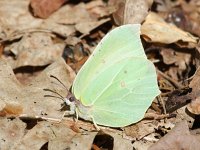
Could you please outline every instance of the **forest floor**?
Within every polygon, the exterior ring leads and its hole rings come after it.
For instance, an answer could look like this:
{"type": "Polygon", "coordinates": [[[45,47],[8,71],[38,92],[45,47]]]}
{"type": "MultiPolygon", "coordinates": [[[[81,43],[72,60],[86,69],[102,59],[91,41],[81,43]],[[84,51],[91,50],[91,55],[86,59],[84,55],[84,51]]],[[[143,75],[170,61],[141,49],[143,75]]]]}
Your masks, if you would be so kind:
{"type": "Polygon", "coordinates": [[[179,150],[183,149],[192,150],[198,150],[200,146],[200,49],[199,41],[200,31],[200,1],[196,0],[88,0],[15,0],[11,1],[0,0],[0,104],[0,150],[14,149],[55,150],[80,150],[89,149],[98,150],[102,149],[115,150],[127,150],[131,149],[142,150],[179,150]],[[161,93],[152,103],[142,120],[134,124],[120,128],[112,128],[103,126],[99,126],[101,130],[98,132],[92,123],[81,119],[75,121],[73,116],[66,116],[62,119],[63,114],[68,108],[63,100],[67,95],[77,73],[86,61],[102,38],[112,29],[123,24],[141,24],[141,38],[144,50],[149,60],[153,62],[156,68],[157,77],[159,88],[161,93]],[[56,79],[51,77],[52,75],[59,79],[62,84],[56,79]]]}

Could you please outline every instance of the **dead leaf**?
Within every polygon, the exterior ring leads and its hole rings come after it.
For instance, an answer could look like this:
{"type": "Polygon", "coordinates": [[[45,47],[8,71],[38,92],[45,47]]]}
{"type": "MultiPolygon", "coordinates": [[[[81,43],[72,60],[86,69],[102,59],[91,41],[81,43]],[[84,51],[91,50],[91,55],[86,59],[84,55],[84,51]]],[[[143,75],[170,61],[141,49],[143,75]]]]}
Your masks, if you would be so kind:
{"type": "Polygon", "coordinates": [[[21,141],[20,141],[12,148],[15,149],[25,149],[29,148],[37,150],[41,149],[41,148],[44,144],[48,142],[48,148],[49,150],[53,150],[58,149],[56,150],[70,149],[74,150],[75,149],[90,149],[94,138],[97,133],[98,132],[89,132],[85,131],[81,133],[77,133],[67,127],[66,124],[62,123],[57,124],[55,123],[50,123],[45,121],[41,121],[43,122],[40,122],[30,130],[28,131],[21,141]]]}
{"type": "Polygon", "coordinates": [[[1,118],[0,121],[0,149],[4,150],[9,149],[11,150],[15,144],[21,141],[24,136],[25,132],[26,124],[20,120],[18,119],[11,119],[1,118]]]}
{"type": "Polygon", "coordinates": [[[65,39],[66,45],[70,45],[74,46],[78,44],[79,43],[81,43],[81,40],[79,38],[72,36],[68,36],[66,40],[65,39]]]}
{"type": "Polygon", "coordinates": [[[174,51],[173,49],[167,48],[162,48],[161,53],[160,51],[161,56],[162,54],[163,60],[164,63],[169,65],[174,64],[177,66],[179,66],[179,69],[184,70],[186,69],[189,64],[191,60],[191,54],[184,52],[174,51]]]}
{"type": "Polygon", "coordinates": [[[84,22],[78,23],[75,25],[76,30],[77,30],[82,33],[84,34],[84,36],[90,33],[90,31],[91,31],[103,24],[109,21],[110,21],[109,17],[108,19],[103,19],[99,21],[84,22]]]}
{"type": "Polygon", "coordinates": [[[190,113],[189,114],[187,110],[187,106],[187,105],[180,108],[176,111],[176,118],[173,119],[173,122],[171,119],[171,123],[172,122],[175,124],[184,120],[187,121],[188,127],[191,128],[193,127],[195,120],[195,116],[190,113]]]}
{"type": "Polygon", "coordinates": [[[110,135],[114,138],[114,145],[113,150],[124,150],[122,149],[127,150],[132,150],[133,148],[133,146],[130,140],[124,139],[123,139],[122,135],[116,134],[118,133],[110,132],[105,132],[110,135]]]}
{"type": "MultiPolygon", "coordinates": [[[[30,1],[28,0],[20,0],[22,1],[14,0],[10,2],[3,0],[1,1],[0,2],[0,14],[1,12],[0,21],[0,38],[4,41],[17,39],[19,38],[28,32],[39,31],[43,30],[43,32],[54,32],[64,37],[66,37],[71,34],[75,32],[74,26],[72,26],[71,21],[68,20],[74,20],[74,17],[77,22],[82,20],[79,18],[80,12],[84,10],[84,7],[81,9],[81,5],[76,8],[81,10],[78,11],[76,10],[77,14],[73,9],[74,7],[66,5],[62,7],[62,9],[56,12],[47,19],[45,20],[33,17],[29,10],[29,5],[30,1]],[[62,20],[66,20],[63,16],[67,18],[69,24],[62,22],[59,21],[62,20]],[[72,17],[73,19],[70,18],[72,17]]],[[[85,19],[88,20],[87,18],[91,19],[89,18],[91,17],[86,15],[87,11],[82,12],[86,16],[82,16],[84,20],[85,19]]]]}
{"type": "Polygon", "coordinates": [[[42,25],[41,23],[41,28],[43,28],[52,32],[52,33],[56,33],[56,34],[60,35],[60,36],[65,38],[71,35],[76,31],[74,25],[65,25],[56,23],[56,21],[50,20],[46,20],[45,23],[44,21],[42,25]]]}
{"type": "MultiPolygon", "coordinates": [[[[43,97],[46,95],[51,95],[58,96],[51,92],[45,91],[42,89],[48,89],[56,91],[65,97],[68,91],[56,80],[50,77],[51,74],[55,76],[62,81],[65,86],[69,89],[75,76],[74,72],[72,71],[70,67],[65,64],[64,60],[60,58],[54,63],[48,67],[41,73],[31,82],[27,85],[21,85],[17,80],[10,66],[5,61],[1,60],[0,63],[0,101],[3,101],[6,105],[0,111],[2,112],[7,110],[13,108],[13,103],[21,104],[20,108],[24,111],[19,115],[34,116],[38,116],[43,117],[43,116],[51,118],[60,119],[63,113],[63,112],[59,111],[63,102],[59,99],[54,97],[43,97]]],[[[10,115],[9,113],[5,115],[10,115]]]]}
{"type": "Polygon", "coordinates": [[[74,6],[66,5],[62,7],[56,12],[50,16],[47,20],[52,22],[52,21],[57,23],[60,24],[70,25],[79,23],[83,22],[87,22],[94,21],[97,19],[93,19],[89,13],[86,8],[86,5],[83,3],[79,3],[79,4],[74,6]]]}
{"type": "Polygon", "coordinates": [[[155,130],[155,126],[153,122],[150,122],[146,120],[143,120],[141,121],[136,124],[129,126],[125,127],[124,129],[126,136],[130,136],[139,140],[148,135],[151,133],[153,133],[155,130]]]}
{"type": "Polygon", "coordinates": [[[175,8],[173,7],[178,7],[180,5],[180,1],[168,1],[158,0],[154,0],[154,3],[158,5],[157,6],[156,11],[161,12],[166,12],[170,9],[175,8]]]}
{"type": "Polygon", "coordinates": [[[1,39],[5,39],[11,36],[17,31],[20,31],[28,29],[32,29],[38,27],[43,22],[41,21],[43,20],[34,18],[29,12],[29,8],[28,6],[30,1],[28,0],[20,0],[22,1],[15,0],[9,1],[9,2],[5,0],[1,0],[0,3],[0,15],[1,13],[0,20],[0,25],[2,29],[0,35],[2,35],[1,39]]]}
{"type": "MultiPolygon", "coordinates": [[[[10,102],[8,103],[4,102],[4,104],[1,104],[0,112],[0,116],[12,115],[17,116],[23,113],[23,109],[22,105],[18,102],[10,102]]],[[[3,103],[3,102],[4,101],[0,102],[3,103]]]]}
{"type": "Polygon", "coordinates": [[[63,43],[57,43],[53,42],[53,36],[54,35],[41,32],[37,32],[33,33],[29,33],[24,35],[20,41],[14,43],[9,46],[6,47],[4,51],[11,51],[15,56],[13,60],[12,58],[14,57],[11,57],[8,61],[12,67],[12,68],[16,68],[26,66],[44,66],[53,62],[60,57],[61,57],[64,49],[65,44],[63,43]]]}
{"type": "Polygon", "coordinates": [[[192,100],[192,102],[188,105],[187,109],[188,107],[188,109],[191,113],[199,115],[200,113],[200,97],[196,97],[196,98],[192,100]]]}
{"type": "MultiPolygon", "coordinates": [[[[100,24],[102,24],[101,18],[92,14],[93,12],[88,11],[88,6],[84,3],[80,3],[74,6],[72,5],[65,5],[58,10],[45,20],[33,17],[28,8],[29,4],[29,0],[21,0],[23,1],[13,0],[14,1],[8,3],[7,1],[3,0],[4,1],[0,1],[0,13],[2,14],[0,18],[0,38],[3,40],[0,42],[11,41],[21,38],[24,34],[26,34],[29,32],[45,32],[49,33],[50,32],[65,38],[70,35],[71,35],[76,32],[75,27],[73,27],[77,24],[86,23],[92,23],[96,22],[96,24],[94,28],[94,24],[90,30],[91,30],[98,26],[100,24]],[[13,11],[8,11],[8,10],[12,10],[13,11]]],[[[78,30],[87,32],[89,30],[85,31],[84,26],[83,27],[79,26],[78,30]]],[[[108,8],[104,6],[103,8],[108,12],[108,8]]],[[[103,18],[103,20],[105,19],[107,18],[103,18]]],[[[104,16],[106,15],[105,13],[104,16]]]]}
{"type": "Polygon", "coordinates": [[[200,146],[200,142],[196,137],[196,136],[190,134],[188,126],[186,121],[181,121],[183,122],[178,123],[169,133],[162,138],[156,143],[149,148],[149,150],[178,150],[182,149],[193,150],[198,150],[200,146]]]}
{"type": "Polygon", "coordinates": [[[178,109],[179,108],[180,108],[189,103],[192,99],[191,92],[190,94],[191,90],[192,89],[187,88],[185,89],[179,89],[175,90],[171,93],[169,94],[166,102],[166,107],[165,105],[167,113],[170,113],[178,109]]]}
{"type": "Polygon", "coordinates": [[[198,114],[199,116],[200,112],[200,67],[198,67],[193,77],[192,81],[191,81],[189,86],[190,86],[191,89],[192,87],[192,94],[191,92],[192,99],[191,103],[190,104],[189,103],[187,107],[190,112],[194,114],[198,114]]]}
{"type": "Polygon", "coordinates": [[[181,47],[184,47],[193,48],[197,46],[198,37],[195,37],[189,33],[182,30],[176,27],[175,25],[166,23],[160,16],[155,13],[151,12],[146,18],[145,22],[142,25],[141,30],[143,38],[148,42],[161,43],[165,44],[169,44],[174,43],[181,47]]]}
{"type": "Polygon", "coordinates": [[[181,0],[180,3],[180,5],[184,13],[187,15],[188,23],[190,26],[189,31],[194,34],[200,36],[200,31],[199,27],[200,23],[199,19],[200,17],[199,11],[200,9],[199,1],[198,0],[194,0],[186,1],[181,0]]]}
{"type": "Polygon", "coordinates": [[[61,4],[65,4],[63,3],[67,1],[65,0],[50,0],[52,1],[46,0],[31,0],[30,4],[33,10],[34,16],[37,16],[41,18],[48,18],[48,16],[49,16],[58,9],[63,5],[61,4]]]}
{"type": "Polygon", "coordinates": [[[112,11],[109,11],[109,9],[107,5],[108,4],[101,0],[94,0],[96,1],[91,1],[86,4],[86,6],[87,10],[91,13],[90,14],[96,18],[100,19],[101,18],[111,15],[112,11]]]}
{"type": "Polygon", "coordinates": [[[194,64],[197,69],[200,65],[200,42],[199,42],[193,54],[194,64]]]}
{"type": "Polygon", "coordinates": [[[187,51],[182,51],[170,48],[162,48],[160,54],[162,55],[163,61],[166,64],[171,66],[168,72],[166,71],[165,73],[169,74],[174,80],[179,81],[185,78],[184,73],[186,76],[188,72],[189,73],[191,69],[190,66],[192,55],[192,54],[187,51]]]}
{"type": "Polygon", "coordinates": [[[154,120],[143,120],[138,123],[128,127],[125,127],[125,133],[124,137],[132,140],[133,141],[134,141],[133,145],[135,149],[141,150],[146,149],[156,142],[158,141],[161,136],[160,134],[165,134],[174,127],[174,124],[170,122],[172,121],[169,119],[165,120],[167,121],[162,120],[158,121],[154,120]],[[131,136],[132,138],[129,137],[131,136]]]}
{"type": "Polygon", "coordinates": [[[154,143],[150,142],[149,142],[145,140],[138,140],[140,141],[135,141],[133,144],[134,150],[148,150],[148,148],[154,143]]]}
{"type": "Polygon", "coordinates": [[[117,11],[113,13],[113,17],[115,22],[117,25],[128,24],[139,23],[143,22],[148,13],[148,11],[151,6],[153,2],[152,0],[147,0],[149,1],[143,0],[110,0],[109,2],[110,6],[114,6],[116,10],[117,11]]]}

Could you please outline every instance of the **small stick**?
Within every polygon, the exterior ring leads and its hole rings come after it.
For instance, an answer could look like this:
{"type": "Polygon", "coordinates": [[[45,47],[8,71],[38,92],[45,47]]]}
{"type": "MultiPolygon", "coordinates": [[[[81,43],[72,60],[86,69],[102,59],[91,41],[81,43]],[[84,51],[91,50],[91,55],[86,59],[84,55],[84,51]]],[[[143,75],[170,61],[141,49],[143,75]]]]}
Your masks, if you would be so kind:
{"type": "Polygon", "coordinates": [[[157,68],[157,73],[164,77],[166,79],[170,81],[173,85],[179,89],[185,88],[183,86],[173,79],[159,70],[157,68]]]}
{"type": "Polygon", "coordinates": [[[166,110],[165,103],[162,98],[160,94],[157,98],[158,98],[159,101],[160,99],[164,112],[164,114],[167,114],[166,110]]]}
{"type": "Polygon", "coordinates": [[[146,113],[144,117],[144,119],[152,119],[159,120],[172,117],[174,116],[171,114],[161,114],[161,115],[153,113],[146,113]]]}

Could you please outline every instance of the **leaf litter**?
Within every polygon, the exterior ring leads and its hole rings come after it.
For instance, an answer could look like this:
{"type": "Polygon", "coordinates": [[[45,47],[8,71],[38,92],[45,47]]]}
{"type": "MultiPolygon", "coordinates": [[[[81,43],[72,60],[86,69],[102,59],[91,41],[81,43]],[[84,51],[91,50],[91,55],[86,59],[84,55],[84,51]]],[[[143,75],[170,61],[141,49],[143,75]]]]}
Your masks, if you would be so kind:
{"type": "Polygon", "coordinates": [[[77,2],[57,0],[51,2],[50,5],[40,5],[40,1],[34,0],[14,0],[12,1],[0,0],[0,40],[1,44],[0,51],[0,125],[0,149],[25,149],[29,148],[36,149],[103,149],[136,149],[140,150],[147,149],[198,149],[200,143],[199,138],[199,125],[198,118],[200,110],[199,91],[199,61],[200,57],[199,48],[199,3],[197,0],[167,1],[163,0],[147,1],[137,1],[131,0],[125,1],[109,0],[108,3],[102,0],[88,1],[75,1],[77,2]],[[62,97],[66,97],[67,91],[71,86],[76,74],[102,37],[112,28],[116,25],[128,24],[126,23],[141,23],[143,44],[148,58],[153,61],[157,69],[158,80],[161,91],[162,91],[161,98],[155,99],[151,106],[148,110],[143,120],[130,126],[119,129],[105,127],[101,127],[103,131],[97,132],[91,123],[81,120],[75,121],[68,115],[61,120],[64,112],[69,109],[64,104],[62,97]],[[64,85],[64,86],[56,79],[51,77],[52,75],[59,79],[64,85]]]}

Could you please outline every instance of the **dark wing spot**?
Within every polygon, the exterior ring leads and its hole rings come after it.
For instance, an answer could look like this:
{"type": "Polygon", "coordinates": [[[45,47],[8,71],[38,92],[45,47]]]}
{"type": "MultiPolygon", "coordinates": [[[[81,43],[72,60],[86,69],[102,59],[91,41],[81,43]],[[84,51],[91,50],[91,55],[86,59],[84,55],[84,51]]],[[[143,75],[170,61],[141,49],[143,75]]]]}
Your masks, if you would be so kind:
{"type": "Polygon", "coordinates": [[[124,70],[124,74],[127,74],[127,70],[124,70]]]}

